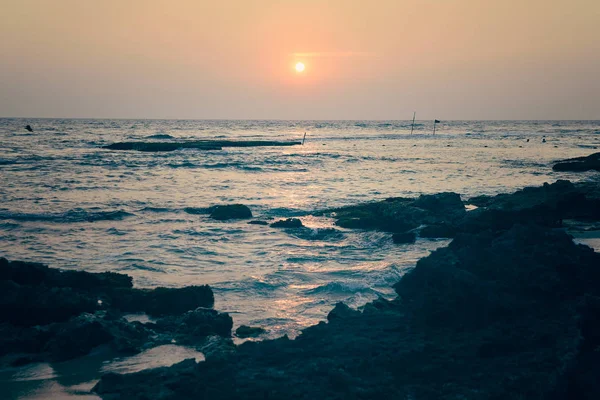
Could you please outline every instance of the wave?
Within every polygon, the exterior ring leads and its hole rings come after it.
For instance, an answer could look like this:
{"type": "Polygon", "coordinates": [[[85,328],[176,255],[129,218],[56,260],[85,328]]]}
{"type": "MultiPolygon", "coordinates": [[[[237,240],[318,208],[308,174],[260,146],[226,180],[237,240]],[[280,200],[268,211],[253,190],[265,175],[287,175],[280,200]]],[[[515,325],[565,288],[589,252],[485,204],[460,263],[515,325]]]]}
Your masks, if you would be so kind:
{"type": "Polygon", "coordinates": [[[334,228],[307,228],[303,229],[300,229],[293,232],[292,236],[296,237],[300,239],[308,240],[321,241],[339,241],[344,239],[344,233],[334,228]]]}
{"type": "Polygon", "coordinates": [[[307,295],[326,294],[342,294],[362,292],[379,293],[379,292],[373,289],[367,284],[363,282],[341,282],[333,281],[335,282],[330,282],[324,285],[318,286],[312,289],[306,290],[303,293],[307,295]]]}
{"type": "Polygon", "coordinates": [[[0,220],[31,221],[42,221],[62,223],[93,222],[107,220],[105,221],[120,220],[135,215],[122,210],[98,212],[92,212],[81,209],[75,209],[62,213],[52,214],[54,213],[26,213],[14,212],[4,209],[0,209],[0,220]]]}

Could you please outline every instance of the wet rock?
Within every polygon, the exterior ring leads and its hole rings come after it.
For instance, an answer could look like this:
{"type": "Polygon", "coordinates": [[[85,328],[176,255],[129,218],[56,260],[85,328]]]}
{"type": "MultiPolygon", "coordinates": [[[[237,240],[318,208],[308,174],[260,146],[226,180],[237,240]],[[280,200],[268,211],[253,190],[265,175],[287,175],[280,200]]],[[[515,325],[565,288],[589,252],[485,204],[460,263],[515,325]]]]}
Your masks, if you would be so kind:
{"type": "Polygon", "coordinates": [[[435,225],[431,225],[423,227],[419,232],[419,236],[423,238],[453,238],[457,233],[456,227],[448,224],[439,224],[435,225]]]}
{"type": "Polygon", "coordinates": [[[133,289],[131,276],[113,273],[101,273],[97,274],[80,271],[63,271],[35,263],[12,262],[0,257],[0,356],[8,355],[4,362],[21,364],[28,361],[62,361],[81,356],[101,345],[107,345],[121,353],[137,352],[149,344],[168,343],[175,336],[183,341],[196,342],[199,336],[218,334],[230,336],[232,323],[229,315],[206,309],[199,311],[197,307],[212,307],[215,298],[209,286],[192,286],[180,288],[133,289]],[[157,317],[173,315],[171,324],[168,319],[159,320],[160,326],[127,321],[121,317],[123,312],[143,312],[157,317]]]}
{"type": "Polygon", "coordinates": [[[222,140],[202,140],[204,141],[162,142],[119,142],[104,146],[101,148],[112,150],[131,150],[149,152],[157,152],[172,151],[180,149],[215,150],[220,150],[224,147],[254,147],[277,146],[292,146],[302,144],[299,142],[261,141],[244,141],[222,140]]]}
{"type": "Polygon", "coordinates": [[[403,233],[395,233],[392,235],[392,239],[394,243],[399,244],[410,244],[415,242],[416,240],[416,234],[413,232],[405,232],[403,233]]]}
{"type": "Polygon", "coordinates": [[[244,325],[240,325],[236,330],[236,336],[240,338],[244,338],[255,337],[260,335],[266,332],[264,328],[258,327],[252,327],[244,325]]]}
{"type": "Polygon", "coordinates": [[[327,316],[327,320],[330,321],[349,318],[356,317],[360,316],[360,312],[351,308],[342,302],[338,302],[335,306],[329,313],[327,316]]]}
{"type": "Polygon", "coordinates": [[[147,324],[158,332],[165,332],[176,335],[179,339],[178,342],[185,343],[189,343],[193,342],[199,338],[214,335],[230,337],[233,324],[232,318],[227,313],[220,313],[214,310],[205,308],[198,308],[192,311],[189,311],[181,315],[175,315],[159,319],[155,324],[147,324]]]}
{"type": "Polygon", "coordinates": [[[112,301],[111,306],[121,311],[128,312],[144,312],[152,316],[176,315],[201,307],[212,307],[214,303],[214,296],[211,288],[207,285],[201,286],[189,286],[181,288],[167,288],[161,287],[153,289],[119,290],[112,293],[112,301]]]}
{"type": "Polygon", "coordinates": [[[33,132],[33,128],[29,125],[26,125],[25,129],[30,132],[33,132]]]}
{"type": "Polygon", "coordinates": [[[361,204],[315,213],[319,215],[329,215],[336,219],[336,225],[346,228],[359,229],[375,229],[395,233],[402,233],[416,228],[425,224],[439,224],[443,223],[454,224],[461,220],[466,213],[464,206],[458,194],[452,193],[441,193],[433,195],[423,195],[416,199],[402,198],[391,198],[381,202],[361,204]]]}
{"type": "Polygon", "coordinates": [[[210,218],[217,220],[242,219],[252,218],[252,214],[250,209],[246,206],[241,204],[232,204],[228,205],[221,205],[213,206],[209,208],[210,218]]]}
{"type": "Polygon", "coordinates": [[[579,157],[570,159],[557,163],[553,167],[553,171],[561,171],[580,172],[593,170],[600,171],[600,151],[599,153],[595,153],[585,157],[579,157]]]}
{"type": "Polygon", "coordinates": [[[282,228],[300,228],[304,226],[301,221],[300,219],[294,218],[288,218],[284,220],[279,220],[275,222],[270,224],[271,227],[282,228]]]}
{"type": "Polygon", "coordinates": [[[261,225],[266,226],[270,224],[266,221],[260,220],[252,220],[254,221],[249,221],[248,224],[255,225],[261,225]]]}

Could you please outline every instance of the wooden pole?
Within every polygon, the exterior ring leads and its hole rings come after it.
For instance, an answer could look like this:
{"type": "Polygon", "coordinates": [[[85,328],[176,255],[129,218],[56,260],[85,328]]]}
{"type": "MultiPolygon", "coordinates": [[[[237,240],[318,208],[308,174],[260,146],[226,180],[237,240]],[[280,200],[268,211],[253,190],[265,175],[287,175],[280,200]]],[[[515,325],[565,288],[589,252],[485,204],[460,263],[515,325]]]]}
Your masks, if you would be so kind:
{"type": "Polygon", "coordinates": [[[436,126],[437,120],[434,119],[434,124],[433,133],[435,136],[436,126]]]}
{"type": "Polygon", "coordinates": [[[305,131],[304,136],[302,142],[302,147],[304,144],[306,136],[306,132],[305,131]]]}
{"type": "Polygon", "coordinates": [[[414,112],[413,117],[411,129],[411,135],[413,134],[414,124],[415,120],[416,112],[414,112]]]}

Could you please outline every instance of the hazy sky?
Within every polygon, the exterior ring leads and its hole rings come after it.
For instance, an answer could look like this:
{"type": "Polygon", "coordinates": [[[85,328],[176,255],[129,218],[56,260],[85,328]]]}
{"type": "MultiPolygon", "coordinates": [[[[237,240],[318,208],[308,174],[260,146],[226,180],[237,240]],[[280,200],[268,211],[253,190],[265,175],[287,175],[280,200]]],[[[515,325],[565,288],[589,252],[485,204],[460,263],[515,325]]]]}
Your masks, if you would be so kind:
{"type": "Polygon", "coordinates": [[[0,0],[0,116],[136,118],[342,119],[410,119],[414,110],[423,119],[600,119],[600,0],[190,0],[0,0]],[[293,70],[296,62],[303,62],[307,68],[300,74],[293,70]]]}

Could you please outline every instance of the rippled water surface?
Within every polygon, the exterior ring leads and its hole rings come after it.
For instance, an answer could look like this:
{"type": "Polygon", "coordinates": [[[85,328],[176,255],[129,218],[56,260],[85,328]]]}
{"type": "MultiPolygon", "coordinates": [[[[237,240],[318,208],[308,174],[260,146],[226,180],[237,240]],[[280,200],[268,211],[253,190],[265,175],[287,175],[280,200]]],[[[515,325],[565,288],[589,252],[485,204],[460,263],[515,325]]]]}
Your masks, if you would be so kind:
{"type": "Polygon", "coordinates": [[[433,136],[431,122],[419,121],[412,136],[408,121],[212,121],[0,119],[0,255],[12,259],[39,261],[57,267],[97,272],[110,270],[133,275],[136,287],[177,286],[209,283],[215,291],[217,309],[231,313],[235,323],[265,326],[270,337],[297,333],[299,329],[323,319],[337,300],[357,307],[379,296],[393,297],[392,284],[420,258],[448,241],[419,240],[413,245],[393,245],[388,234],[333,229],[330,220],[308,216],[310,211],[396,196],[408,196],[445,191],[459,192],[465,199],[475,195],[499,193],[561,179],[598,180],[598,173],[573,174],[552,172],[550,165],[553,160],[590,154],[600,145],[600,121],[468,121],[442,122],[433,136]],[[191,149],[165,153],[117,152],[99,148],[116,141],[157,141],[205,139],[301,140],[306,131],[305,146],[252,148],[226,148],[220,151],[203,152],[191,149]],[[185,208],[236,202],[248,205],[257,219],[300,216],[311,231],[292,232],[238,221],[221,222],[185,212],[185,208]],[[31,134],[23,128],[29,123],[35,130],[31,134]]]}

